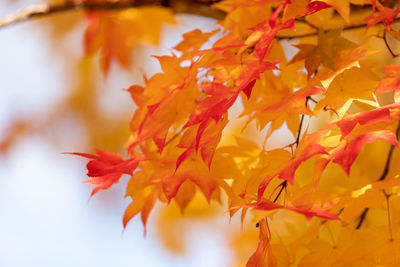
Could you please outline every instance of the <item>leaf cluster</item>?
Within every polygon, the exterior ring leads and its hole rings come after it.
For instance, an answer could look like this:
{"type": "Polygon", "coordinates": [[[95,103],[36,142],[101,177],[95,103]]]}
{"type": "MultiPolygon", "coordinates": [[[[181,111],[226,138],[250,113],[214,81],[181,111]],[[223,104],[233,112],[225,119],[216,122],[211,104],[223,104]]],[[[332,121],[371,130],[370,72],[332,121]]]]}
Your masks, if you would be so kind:
{"type": "MultiPolygon", "coordinates": [[[[177,205],[183,214],[201,194],[208,203],[215,201],[224,206],[231,217],[240,212],[242,224],[259,230],[258,242],[247,262],[247,266],[397,266],[400,262],[398,254],[400,218],[395,216],[399,210],[399,168],[390,163],[398,159],[399,105],[400,81],[399,68],[392,58],[393,52],[386,38],[388,32],[396,43],[399,35],[394,24],[400,11],[398,4],[371,1],[249,0],[225,0],[212,5],[226,13],[217,30],[205,33],[197,29],[183,35],[183,40],[173,48],[172,54],[156,57],[163,71],[145,80],[145,85],[133,85],[127,89],[137,108],[130,123],[131,136],[126,144],[127,158],[97,149],[97,155],[77,154],[91,159],[87,166],[90,178],[87,182],[95,185],[92,194],[117,182],[124,173],[130,176],[126,194],[132,201],[126,210],[123,220],[124,226],[139,213],[145,228],[150,213],[157,202],[177,205]],[[271,147],[270,140],[283,133],[286,127],[288,133],[277,147],[271,147]],[[376,45],[376,36],[381,36],[388,50],[376,45]],[[287,53],[289,45],[297,49],[295,54],[287,53]]],[[[166,9],[143,8],[116,13],[89,12],[87,16],[89,24],[85,34],[86,54],[101,51],[101,64],[106,74],[113,59],[128,67],[127,55],[140,38],[156,42],[154,31],[158,32],[161,23],[174,21],[166,9]]]]}

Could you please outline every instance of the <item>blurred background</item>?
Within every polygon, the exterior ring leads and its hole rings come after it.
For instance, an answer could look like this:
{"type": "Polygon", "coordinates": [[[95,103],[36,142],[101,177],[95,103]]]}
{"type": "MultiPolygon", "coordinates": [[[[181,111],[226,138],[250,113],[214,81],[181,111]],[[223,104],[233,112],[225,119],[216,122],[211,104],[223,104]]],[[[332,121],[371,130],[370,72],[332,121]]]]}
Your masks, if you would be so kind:
{"type": "MultiPolygon", "coordinates": [[[[85,160],[62,152],[92,152],[93,147],[119,152],[129,135],[129,121],[135,107],[127,92],[121,90],[135,83],[143,84],[143,72],[149,77],[160,70],[158,63],[151,55],[171,54],[170,48],[180,41],[182,33],[197,28],[208,32],[216,27],[215,20],[182,14],[175,17],[176,23],[163,26],[158,46],[144,42],[135,44],[131,54],[131,63],[127,69],[113,61],[106,77],[100,66],[98,53],[91,57],[84,57],[83,36],[87,23],[83,14],[78,12],[69,12],[0,29],[0,217],[0,266],[231,266],[237,257],[246,259],[255,248],[257,237],[256,227],[248,236],[236,235],[231,231],[240,232],[240,227],[235,223],[228,225],[229,219],[220,206],[208,209],[204,199],[199,199],[195,209],[182,217],[173,205],[167,209],[159,204],[150,216],[146,238],[139,218],[134,218],[124,231],[122,225],[122,216],[129,201],[123,198],[128,177],[122,178],[119,184],[97,194],[89,200],[92,186],[80,183],[86,179],[85,160]],[[233,246],[238,248],[243,255],[234,252],[233,246]]],[[[13,13],[27,6],[42,1],[14,0],[1,0],[0,5],[0,17],[13,13]]]]}

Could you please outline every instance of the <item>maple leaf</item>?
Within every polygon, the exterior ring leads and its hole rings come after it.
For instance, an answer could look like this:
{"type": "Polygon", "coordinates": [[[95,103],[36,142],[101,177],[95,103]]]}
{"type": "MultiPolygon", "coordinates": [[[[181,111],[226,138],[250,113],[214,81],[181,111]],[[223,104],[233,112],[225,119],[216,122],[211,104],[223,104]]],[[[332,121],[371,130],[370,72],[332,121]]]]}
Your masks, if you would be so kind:
{"type": "Polygon", "coordinates": [[[294,176],[296,171],[300,164],[314,156],[320,154],[327,154],[325,148],[318,142],[326,135],[327,130],[324,129],[307,136],[307,131],[303,136],[303,137],[300,141],[298,146],[293,156],[287,151],[288,156],[282,163],[274,174],[268,176],[260,183],[257,194],[258,196],[258,200],[261,200],[265,190],[268,185],[273,177],[277,176],[282,179],[287,181],[292,184],[294,183],[294,176]]]}
{"type": "Polygon", "coordinates": [[[208,40],[220,30],[218,29],[217,29],[211,32],[205,33],[198,29],[193,30],[182,35],[183,39],[181,42],[174,47],[175,50],[183,52],[184,54],[188,54],[187,56],[183,55],[182,54],[182,58],[186,58],[186,57],[190,59],[192,57],[192,53],[194,56],[208,40]]]}
{"type": "MultiPolygon", "coordinates": [[[[394,121],[398,118],[399,106],[398,104],[393,104],[381,108],[345,116],[340,120],[332,122],[324,127],[319,135],[322,136],[327,129],[335,125],[341,129],[340,141],[334,145],[329,149],[330,156],[319,160],[316,166],[316,171],[318,174],[313,178],[318,180],[320,175],[327,165],[330,160],[338,164],[349,174],[351,166],[365,144],[370,144],[378,140],[383,140],[395,146],[398,146],[395,134],[391,131],[386,129],[389,123],[394,121]]],[[[318,140],[321,141],[322,137],[318,140]]]]}
{"type": "Polygon", "coordinates": [[[144,157],[140,156],[126,160],[125,160],[118,154],[106,151],[95,149],[97,155],[93,155],[84,153],[71,153],[71,154],[80,156],[85,157],[91,159],[87,164],[88,173],[86,174],[91,178],[83,182],[88,183],[97,186],[92,190],[91,197],[100,190],[109,188],[112,184],[117,183],[122,175],[125,174],[132,175],[132,174],[138,166],[141,161],[148,160],[144,157]]]}
{"type": "Polygon", "coordinates": [[[373,143],[378,140],[383,140],[397,147],[397,143],[395,135],[389,130],[379,130],[371,131],[369,128],[367,133],[361,134],[355,129],[351,134],[357,136],[352,138],[346,137],[346,143],[335,149],[332,155],[333,161],[341,166],[345,171],[348,175],[350,172],[350,168],[356,158],[360,152],[364,145],[373,143]]]}
{"type": "Polygon", "coordinates": [[[322,1],[318,1],[302,0],[292,0],[285,8],[283,16],[283,20],[285,21],[290,18],[295,18],[300,17],[307,16],[324,9],[331,7],[332,6],[322,1]]]}
{"type": "Polygon", "coordinates": [[[125,229],[129,221],[139,213],[141,213],[141,220],[143,224],[145,233],[146,235],[146,227],[147,221],[152,210],[160,194],[162,189],[160,184],[154,184],[156,185],[149,184],[148,178],[143,171],[139,171],[134,174],[128,184],[125,197],[131,197],[132,201],[127,207],[123,217],[123,225],[125,229]]]}
{"type": "Polygon", "coordinates": [[[278,23],[280,24],[275,25],[277,19],[263,22],[256,26],[252,30],[252,34],[246,39],[245,43],[248,47],[255,46],[255,50],[260,60],[264,59],[269,52],[271,48],[271,44],[274,38],[279,31],[283,29],[294,28],[294,19],[289,19],[283,23],[278,23]]]}
{"type": "Polygon", "coordinates": [[[200,124],[196,136],[196,147],[198,147],[202,134],[206,128],[211,122],[211,120],[218,122],[227,111],[235,102],[241,91],[245,91],[246,94],[250,95],[251,91],[251,86],[254,85],[254,80],[258,79],[260,74],[268,70],[276,69],[276,62],[275,64],[268,62],[250,61],[240,66],[238,77],[236,81],[236,85],[238,88],[234,91],[223,85],[215,82],[204,86],[204,90],[208,96],[198,104],[195,110],[193,111],[184,127],[185,128],[198,124],[200,124]]]}
{"type": "Polygon", "coordinates": [[[92,11],[87,13],[87,19],[89,23],[84,35],[85,55],[92,55],[100,50],[101,52],[101,66],[104,73],[107,74],[109,70],[112,61],[116,60],[124,67],[129,67],[131,63],[131,53],[134,46],[140,41],[144,40],[158,45],[161,26],[162,23],[174,23],[175,21],[172,14],[169,10],[157,7],[141,7],[143,8],[128,9],[123,11],[111,13],[109,12],[98,12],[92,11]]]}
{"type": "MultiPolygon", "coordinates": [[[[172,48],[170,56],[155,56],[162,70],[150,78],[144,77],[144,85],[132,85],[127,90],[136,106],[130,125],[131,136],[126,145],[130,157],[126,160],[117,154],[96,149],[96,155],[73,153],[91,159],[87,165],[89,181],[94,187],[92,195],[117,183],[123,174],[131,175],[125,195],[131,201],[123,215],[123,226],[140,214],[144,229],[157,202],[163,216],[158,219],[158,227],[170,238],[177,234],[183,237],[180,213],[193,214],[200,210],[209,216],[214,211],[206,208],[215,200],[223,205],[225,196],[231,218],[240,209],[243,232],[234,234],[254,242],[255,222],[259,228],[258,245],[255,251],[235,252],[239,265],[243,265],[248,257],[247,266],[298,266],[398,265],[398,231],[392,230],[400,221],[389,212],[398,210],[399,180],[397,176],[398,143],[394,129],[400,118],[399,67],[395,64],[384,65],[374,49],[378,46],[364,30],[382,23],[394,38],[400,38],[392,26],[400,11],[399,7],[390,3],[382,4],[374,0],[289,0],[225,0],[212,5],[212,1],[199,1],[210,10],[221,9],[224,17],[216,30],[203,31],[196,29],[184,34],[182,40],[172,48]],[[381,107],[374,94],[394,92],[395,103],[381,107]],[[292,51],[288,47],[294,37],[298,51],[290,61],[292,51]],[[287,141],[280,130],[286,127],[292,132],[287,141]],[[332,110],[339,117],[332,121],[325,110],[332,110]],[[386,76],[382,79],[376,75],[377,65],[386,76]],[[198,197],[205,203],[199,209],[198,197]],[[365,11],[371,14],[363,20],[365,11]],[[250,210],[252,218],[245,218],[250,210]],[[310,220],[316,216],[322,220],[310,220]]],[[[100,54],[102,71],[106,74],[114,60],[124,67],[130,66],[130,54],[136,44],[158,42],[161,23],[174,21],[170,12],[162,8],[143,7],[113,12],[88,12],[84,46],[86,55],[100,54]]],[[[190,1],[162,1],[174,11],[181,12],[190,1]]],[[[114,6],[106,0],[86,0],[90,2],[114,6]]]]}
{"type": "Polygon", "coordinates": [[[227,118],[214,123],[209,124],[206,128],[202,129],[202,125],[199,125],[198,129],[192,127],[185,131],[177,147],[184,148],[187,150],[182,153],[177,160],[176,167],[177,169],[183,161],[200,148],[201,155],[204,162],[206,162],[210,169],[213,156],[216,148],[220,140],[222,132],[228,122],[227,118]]]}
{"type": "Polygon", "coordinates": [[[272,263],[272,257],[270,247],[271,249],[270,241],[268,237],[268,231],[269,233],[268,227],[266,223],[266,220],[261,220],[261,222],[259,222],[260,233],[259,234],[259,242],[256,250],[251,256],[248,261],[246,265],[246,267],[261,267],[266,265],[273,266],[273,265],[269,263],[272,263]],[[268,255],[265,254],[268,253],[268,255]],[[265,261],[268,260],[267,262],[265,261]]]}
{"type": "Polygon", "coordinates": [[[386,28],[387,30],[391,30],[391,26],[393,23],[396,17],[399,13],[400,12],[400,8],[398,7],[394,10],[390,8],[382,6],[378,6],[377,9],[379,11],[376,11],[372,14],[367,17],[363,20],[368,22],[367,25],[367,29],[379,23],[383,22],[386,24],[386,28]]]}
{"type": "Polygon", "coordinates": [[[331,127],[335,125],[339,127],[342,133],[343,138],[350,134],[351,132],[357,124],[364,125],[369,124],[373,124],[381,122],[392,122],[398,119],[400,105],[396,103],[396,104],[389,105],[378,108],[371,110],[357,113],[344,116],[343,118],[339,120],[333,121],[325,126],[325,128],[331,127]]]}
{"type": "Polygon", "coordinates": [[[350,1],[348,0],[326,0],[326,2],[335,8],[337,12],[341,15],[346,22],[350,22],[350,1]]]}
{"type": "Polygon", "coordinates": [[[394,91],[394,96],[395,102],[399,102],[400,100],[400,65],[396,64],[390,64],[379,69],[379,70],[384,73],[388,75],[380,81],[376,89],[375,93],[377,94],[381,94],[389,92],[394,91]]]}
{"type": "Polygon", "coordinates": [[[379,80],[377,75],[368,67],[361,66],[361,68],[355,67],[345,70],[340,74],[336,76],[330,84],[323,100],[319,101],[315,108],[316,111],[322,110],[326,105],[337,111],[340,117],[345,113],[352,102],[357,99],[370,100],[374,100],[374,97],[372,93],[372,89],[375,88],[379,80]],[[343,110],[339,110],[342,108],[343,106],[343,110]]]}
{"type": "Polygon", "coordinates": [[[318,44],[319,52],[321,56],[321,62],[323,65],[333,69],[335,68],[335,60],[338,53],[344,50],[357,48],[356,44],[340,36],[342,31],[338,30],[333,30],[325,33],[322,31],[318,31],[318,44]]]}
{"type": "MultiPolygon", "coordinates": [[[[214,179],[205,173],[199,173],[195,174],[193,173],[185,172],[180,174],[169,175],[162,178],[163,190],[169,202],[170,201],[177,196],[178,191],[184,182],[189,179],[200,188],[209,203],[213,193],[217,186],[215,179],[214,179]]],[[[183,205],[182,210],[185,209],[183,205]]]]}
{"type": "MultiPolygon", "coordinates": [[[[236,92],[222,84],[216,83],[212,83],[210,84],[203,84],[202,88],[207,95],[203,100],[201,100],[185,125],[185,128],[196,124],[203,123],[207,123],[210,118],[218,122],[222,116],[233,103],[236,99],[238,95],[238,90],[236,92]]],[[[200,128],[204,129],[205,125],[200,128]]]]}
{"type": "Polygon", "coordinates": [[[350,50],[350,51],[358,48],[358,45],[340,36],[342,31],[336,30],[327,31],[326,33],[320,30],[318,33],[318,41],[317,45],[311,44],[303,44],[295,45],[300,51],[294,56],[290,63],[294,63],[300,60],[304,60],[307,71],[309,77],[317,70],[321,64],[333,70],[337,69],[339,64],[336,63],[336,59],[340,54],[350,50]]]}
{"type": "Polygon", "coordinates": [[[248,116],[248,123],[255,119],[260,129],[263,129],[270,121],[272,129],[273,130],[279,129],[285,121],[289,129],[290,129],[294,136],[296,136],[299,123],[299,115],[304,114],[311,114],[305,103],[308,96],[321,94],[324,90],[314,86],[298,89],[295,93],[292,87],[299,87],[305,84],[305,77],[292,70],[288,70],[295,65],[291,65],[288,67],[282,67],[281,76],[287,75],[288,78],[298,75],[298,82],[288,85],[289,82],[294,80],[284,80],[280,77],[276,77],[273,73],[264,74],[254,88],[255,92],[253,97],[248,100],[250,101],[244,101],[244,109],[241,116],[248,116]],[[269,101],[263,101],[264,97],[268,97],[269,101]]]}
{"type": "Polygon", "coordinates": [[[136,110],[135,114],[131,122],[131,128],[134,134],[129,141],[128,148],[129,151],[145,140],[152,139],[158,147],[161,154],[165,143],[165,140],[172,126],[183,122],[194,108],[196,103],[196,99],[199,92],[194,81],[195,69],[180,66],[181,60],[174,56],[171,57],[165,56],[158,58],[166,76],[161,74],[153,76],[148,82],[144,91],[137,86],[142,93],[141,100],[147,95],[146,102],[140,103],[140,108],[136,110]]]}
{"type": "Polygon", "coordinates": [[[255,203],[247,204],[246,203],[246,207],[249,207],[257,210],[270,211],[280,209],[285,209],[293,211],[301,214],[305,216],[308,221],[314,217],[318,217],[323,219],[334,220],[339,220],[339,218],[334,214],[327,211],[326,210],[327,208],[320,207],[314,206],[295,206],[289,205],[283,206],[271,201],[264,199],[263,199],[255,203]]]}
{"type": "Polygon", "coordinates": [[[340,200],[337,204],[337,208],[342,208],[347,207],[343,211],[341,215],[344,221],[349,222],[355,221],[354,219],[365,207],[379,209],[383,209],[386,201],[386,197],[384,192],[389,192],[396,186],[400,185],[400,179],[396,178],[387,178],[387,179],[363,185],[362,187],[351,190],[347,193],[340,195],[340,200]]]}

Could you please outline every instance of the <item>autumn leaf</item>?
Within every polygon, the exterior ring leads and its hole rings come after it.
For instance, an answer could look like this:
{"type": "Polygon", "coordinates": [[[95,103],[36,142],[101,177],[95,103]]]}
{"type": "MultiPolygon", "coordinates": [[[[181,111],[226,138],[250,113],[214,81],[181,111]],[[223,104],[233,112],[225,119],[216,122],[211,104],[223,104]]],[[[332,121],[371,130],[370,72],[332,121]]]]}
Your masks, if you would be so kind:
{"type": "Polygon", "coordinates": [[[186,151],[182,153],[178,159],[176,164],[176,168],[178,168],[182,162],[192,154],[200,149],[201,156],[203,160],[210,168],[215,151],[218,144],[220,140],[223,130],[228,122],[227,118],[214,123],[212,122],[203,130],[201,124],[197,129],[193,127],[189,128],[183,135],[177,147],[186,149],[186,151]]]}
{"type": "Polygon", "coordinates": [[[340,36],[342,32],[339,30],[326,31],[328,32],[318,31],[318,41],[317,45],[311,44],[303,44],[295,45],[300,51],[294,56],[290,63],[294,63],[300,60],[304,60],[307,71],[309,77],[317,71],[320,65],[322,65],[334,70],[339,66],[336,62],[336,58],[341,55],[340,54],[350,50],[350,51],[357,48],[356,44],[340,36]]]}
{"type": "Polygon", "coordinates": [[[357,128],[351,133],[357,137],[353,138],[347,137],[346,142],[334,150],[332,157],[334,162],[340,165],[345,171],[348,175],[350,172],[350,168],[363,147],[364,145],[372,143],[379,140],[383,140],[397,147],[397,143],[395,135],[389,130],[377,130],[375,131],[369,130],[368,133],[361,134],[357,128]]]}
{"type": "Polygon", "coordinates": [[[325,107],[328,106],[334,110],[341,116],[347,112],[347,110],[353,101],[358,99],[367,100],[374,100],[372,89],[376,87],[379,80],[377,76],[369,67],[364,67],[363,65],[359,68],[355,67],[345,70],[340,74],[336,76],[329,86],[325,94],[325,98],[323,100],[319,101],[315,108],[316,111],[319,111],[325,107]]]}
{"type": "Polygon", "coordinates": [[[336,124],[340,129],[342,133],[343,138],[352,132],[354,128],[357,124],[362,125],[373,124],[381,122],[393,122],[399,118],[399,111],[400,106],[396,102],[396,104],[389,105],[378,108],[371,110],[348,115],[339,120],[333,121],[325,127],[330,127],[336,124]]]}
{"type": "Polygon", "coordinates": [[[343,18],[346,22],[349,22],[350,18],[350,1],[348,0],[327,0],[326,2],[334,7],[336,10],[343,18]]]}
{"type": "MultiPolygon", "coordinates": [[[[213,14],[220,14],[222,19],[214,29],[195,29],[183,34],[182,40],[172,47],[169,55],[154,56],[162,70],[149,78],[143,74],[143,82],[126,88],[136,107],[130,125],[130,137],[125,144],[130,158],[126,159],[117,154],[96,149],[96,155],[74,153],[88,159],[89,180],[95,187],[91,195],[118,182],[123,173],[130,175],[125,196],[130,199],[123,218],[123,227],[140,214],[145,230],[154,207],[163,215],[158,218],[159,231],[172,230],[160,238],[171,239],[181,230],[182,215],[193,214],[200,210],[214,218],[218,213],[212,208],[214,204],[220,205],[220,215],[226,209],[235,228],[236,212],[240,211],[237,221],[243,231],[224,229],[230,241],[237,235],[252,242],[242,254],[236,251],[237,266],[322,266],[379,265],[398,266],[396,253],[399,219],[394,215],[398,211],[400,187],[397,174],[400,170],[396,163],[399,157],[396,127],[400,118],[398,66],[378,53],[388,42],[367,30],[381,23],[396,40],[398,34],[392,28],[400,9],[394,3],[371,0],[312,1],[308,0],[229,1],[198,1],[186,10],[193,10],[195,5],[202,5],[213,14]],[[377,100],[376,95],[394,92],[394,103],[382,96],[377,100]],[[378,70],[385,75],[382,79],[378,70]]],[[[160,7],[140,7],[112,12],[88,11],[84,45],[86,55],[100,54],[103,72],[107,73],[114,60],[124,67],[131,66],[131,52],[137,44],[158,43],[162,24],[173,22],[171,11],[160,7]]],[[[180,12],[193,2],[167,3],[171,10],[180,12]]],[[[172,241],[175,251],[182,251],[182,238],[172,241]]]]}
{"type": "Polygon", "coordinates": [[[87,12],[87,19],[89,23],[85,32],[84,38],[85,52],[86,55],[93,55],[99,50],[101,54],[101,64],[103,72],[107,75],[111,63],[115,60],[124,67],[127,68],[131,65],[131,54],[133,47],[141,41],[149,42],[153,44],[158,44],[161,27],[161,23],[174,23],[175,21],[171,12],[166,9],[155,7],[147,7],[145,8],[136,8],[129,9],[119,12],[87,12]]]}
{"type": "Polygon", "coordinates": [[[395,64],[391,64],[383,67],[378,70],[388,75],[380,81],[376,89],[375,93],[377,94],[381,94],[394,91],[394,98],[395,102],[399,102],[400,98],[400,78],[399,74],[400,70],[400,65],[395,64]]]}
{"type": "MultiPolygon", "coordinates": [[[[202,47],[209,39],[211,37],[216,34],[219,30],[218,29],[211,32],[205,33],[198,29],[194,29],[196,30],[183,34],[183,40],[173,48],[176,50],[184,53],[188,53],[188,58],[191,58],[191,53],[195,53],[199,51],[202,47]]],[[[181,58],[185,58],[184,54],[181,58]]]]}
{"type": "Polygon", "coordinates": [[[92,190],[91,197],[97,192],[102,189],[106,189],[115,183],[118,183],[120,177],[124,174],[132,175],[135,170],[138,166],[139,162],[147,160],[145,157],[139,156],[131,159],[125,160],[119,155],[111,152],[95,149],[96,155],[87,154],[83,153],[70,153],[72,154],[92,159],[88,162],[87,167],[88,171],[87,175],[92,178],[84,182],[97,186],[92,190]]]}
{"type": "Polygon", "coordinates": [[[271,266],[273,265],[269,264],[273,262],[270,248],[271,248],[270,241],[268,237],[268,227],[265,220],[262,220],[259,224],[260,229],[259,238],[259,242],[256,250],[253,254],[249,259],[246,265],[246,267],[259,267],[264,266],[267,264],[271,266]]]}
{"type": "Polygon", "coordinates": [[[326,208],[314,206],[290,206],[292,205],[283,206],[268,200],[263,199],[255,203],[247,204],[246,207],[248,207],[252,208],[256,210],[269,211],[280,209],[285,209],[293,211],[304,215],[308,221],[314,217],[318,217],[323,219],[334,220],[339,220],[339,219],[336,215],[326,211],[326,208]]]}
{"type": "Polygon", "coordinates": [[[312,1],[312,2],[308,0],[294,0],[296,1],[291,1],[285,8],[283,19],[285,21],[290,18],[294,18],[298,17],[307,16],[324,9],[331,7],[331,6],[324,2],[320,1],[312,1]]]}
{"type": "MultiPolygon", "coordinates": [[[[341,134],[340,138],[336,139],[338,142],[328,145],[330,156],[324,158],[319,161],[316,170],[319,174],[313,179],[316,179],[327,165],[328,161],[332,160],[343,168],[348,175],[350,172],[350,168],[363,147],[364,145],[373,143],[378,140],[383,140],[395,146],[398,145],[395,134],[387,128],[389,124],[388,123],[395,120],[398,116],[398,105],[395,104],[372,110],[346,116],[339,120],[332,122],[322,129],[320,130],[321,134],[327,133],[325,130],[335,125],[341,129],[341,134]]],[[[322,141],[321,137],[318,141],[322,141]]]]}
{"type": "MultiPolygon", "coordinates": [[[[279,129],[284,122],[295,137],[296,136],[300,119],[299,116],[302,114],[310,114],[309,108],[305,105],[306,99],[310,96],[322,93],[324,90],[315,86],[302,88],[293,93],[293,89],[279,78],[274,78],[274,74],[269,74],[267,75],[263,75],[260,81],[254,87],[255,92],[252,98],[248,101],[244,101],[244,110],[241,116],[248,116],[248,123],[255,119],[260,129],[263,129],[267,124],[271,122],[272,131],[273,130],[279,129]],[[262,101],[262,99],[268,95],[269,101],[267,102],[262,101]]],[[[305,78],[301,79],[301,75],[296,73],[296,72],[288,74],[291,75],[298,75],[299,81],[295,86],[302,85],[304,84],[305,78]]],[[[285,74],[283,70],[282,75],[285,74]]]]}
{"type": "Polygon", "coordinates": [[[400,10],[398,7],[394,10],[388,7],[382,6],[377,6],[377,11],[376,11],[372,14],[367,17],[363,20],[368,22],[367,27],[367,29],[379,23],[384,22],[386,25],[386,30],[390,30],[393,23],[397,15],[399,14],[400,10]]]}

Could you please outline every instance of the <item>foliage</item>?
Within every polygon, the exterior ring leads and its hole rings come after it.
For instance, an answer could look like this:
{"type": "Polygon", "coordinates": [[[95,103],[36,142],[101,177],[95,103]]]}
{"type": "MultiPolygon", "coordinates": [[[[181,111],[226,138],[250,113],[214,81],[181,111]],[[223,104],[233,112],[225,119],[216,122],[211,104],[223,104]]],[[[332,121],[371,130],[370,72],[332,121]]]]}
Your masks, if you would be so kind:
{"type": "MultiPolygon", "coordinates": [[[[225,0],[212,5],[226,14],[215,31],[205,32],[196,29],[183,35],[183,40],[173,48],[171,55],[157,56],[163,72],[145,79],[145,85],[132,85],[127,90],[137,107],[130,123],[130,137],[126,144],[128,157],[98,149],[95,155],[74,153],[88,158],[88,182],[95,186],[91,195],[116,183],[124,173],[130,176],[125,196],[132,199],[123,216],[123,226],[140,213],[144,228],[156,203],[178,207],[183,215],[206,209],[198,202],[200,193],[208,203],[217,202],[232,216],[240,216],[243,229],[231,235],[235,249],[241,250],[240,239],[251,232],[258,231],[258,242],[253,243],[253,252],[247,255],[247,266],[399,266],[400,237],[399,233],[400,185],[398,161],[398,140],[400,111],[399,96],[400,88],[399,67],[395,62],[397,56],[391,47],[400,40],[395,24],[400,7],[396,2],[369,0],[318,1],[302,0],[225,0]],[[271,140],[282,134],[288,130],[284,145],[272,147],[271,140]]],[[[86,54],[100,52],[102,70],[106,76],[113,60],[125,67],[129,67],[128,55],[138,41],[145,40],[156,43],[161,23],[174,21],[169,9],[158,7],[143,7],[114,12],[87,11],[88,24],[84,37],[86,54]]],[[[174,228],[179,220],[170,207],[164,216],[164,226],[174,228]]],[[[238,264],[244,263],[239,251],[237,257],[238,264]]]]}

